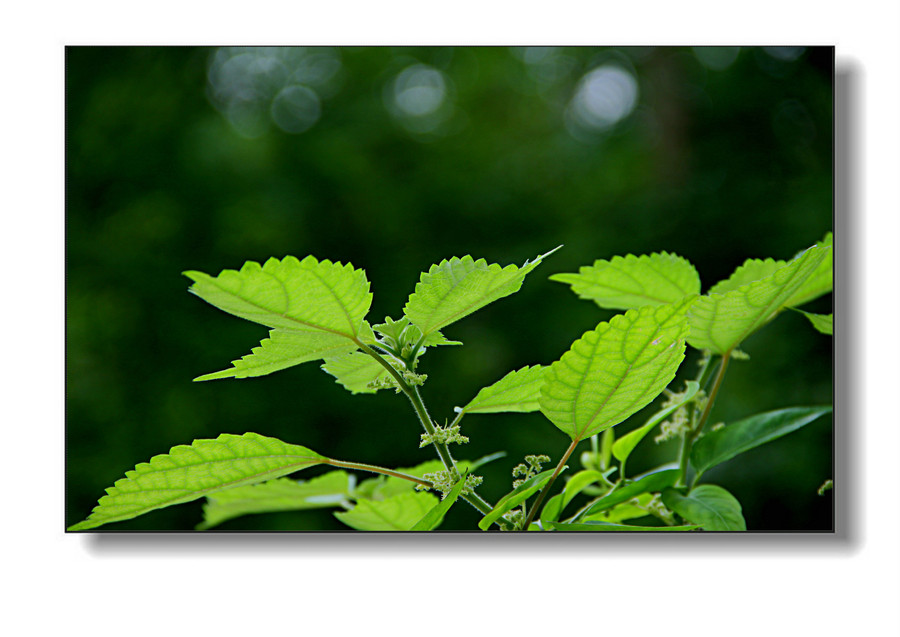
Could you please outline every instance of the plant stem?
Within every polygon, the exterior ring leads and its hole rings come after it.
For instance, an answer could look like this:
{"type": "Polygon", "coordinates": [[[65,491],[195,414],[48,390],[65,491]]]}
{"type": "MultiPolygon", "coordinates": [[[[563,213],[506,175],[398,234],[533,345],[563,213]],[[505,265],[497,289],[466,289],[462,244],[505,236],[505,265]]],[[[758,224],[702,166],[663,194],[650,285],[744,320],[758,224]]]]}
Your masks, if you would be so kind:
{"type": "Polygon", "coordinates": [[[399,478],[413,482],[425,487],[433,488],[433,484],[426,480],[413,476],[382,467],[360,463],[348,462],[331,459],[326,459],[325,464],[341,468],[365,471],[399,478]]]}
{"type": "Polygon", "coordinates": [[[540,508],[545,498],[565,464],[577,445],[582,440],[578,439],[574,439],[564,454],[557,466],[554,472],[547,483],[538,496],[521,530],[527,531],[536,513],[540,508]]]}
{"type": "MultiPolygon", "coordinates": [[[[707,421],[727,368],[731,352],[730,350],[722,356],[714,382],[703,411],[693,428],[683,434],[678,458],[679,464],[679,475],[675,486],[682,487],[686,486],[689,460],[693,444],[704,427],[707,421]]],[[[698,382],[703,386],[706,381],[705,377],[709,369],[708,361],[698,377],[698,382]]]]}

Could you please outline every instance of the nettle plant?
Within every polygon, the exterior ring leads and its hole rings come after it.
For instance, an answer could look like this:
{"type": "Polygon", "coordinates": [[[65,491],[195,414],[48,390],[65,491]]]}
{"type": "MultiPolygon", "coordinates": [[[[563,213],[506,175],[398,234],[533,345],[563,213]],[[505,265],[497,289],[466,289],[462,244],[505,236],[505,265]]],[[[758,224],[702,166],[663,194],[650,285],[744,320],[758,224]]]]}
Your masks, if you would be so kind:
{"type": "MultiPolygon", "coordinates": [[[[239,271],[225,270],[216,277],[192,270],[184,274],[194,281],[190,291],[221,310],[271,328],[268,338],[228,369],[198,377],[196,381],[263,376],[305,362],[325,360],[321,367],[354,395],[392,389],[406,396],[422,428],[420,446],[432,446],[438,458],[411,468],[394,469],[330,458],[307,448],[255,433],[227,434],[182,445],[137,466],[109,488],[87,519],[69,528],[82,531],[205,497],[203,530],[244,514],[332,507],[338,520],[357,530],[437,530],[449,508],[462,499],[480,512],[479,529],[546,531],[746,531],[740,502],[721,486],[697,483],[708,469],[806,425],[832,410],[831,406],[792,407],[756,414],[729,424],[707,425],[730,360],[748,358],[737,347],[785,309],[793,309],[832,290],[832,234],[789,261],[750,259],[703,295],[697,270],[685,259],[667,252],[600,260],[575,272],[550,276],[605,309],[626,310],[580,336],[556,362],[517,369],[480,391],[443,427],[430,415],[418,388],[427,380],[416,368],[427,348],[457,345],[440,331],[481,308],[519,290],[525,278],[553,252],[549,252],[522,266],[501,266],[468,256],[443,260],[422,274],[399,319],[372,325],[365,320],[373,298],[364,270],[310,256],[245,263],[239,271]],[[455,460],[449,446],[469,442],[460,427],[465,415],[539,411],[572,442],[551,469],[548,455],[529,455],[512,470],[512,490],[492,505],[479,494],[477,468],[506,454],[500,453],[473,461],[455,460]],[[640,475],[628,475],[627,460],[636,446],[657,428],[656,441],[679,438],[677,459],[640,475]],[[685,358],[687,345],[702,351],[700,371],[677,392],[667,389],[685,358]],[[617,438],[613,429],[663,395],[659,410],[643,423],[617,438]],[[307,481],[284,477],[319,464],[335,468],[307,481]],[[591,446],[580,454],[581,469],[567,476],[568,462],[583,441],[591,446]],[[357,473],[377,476],[357,481],[357,473]]],[[[832,334],[832,316],[805,313],[818,331],[832,334]]]]}

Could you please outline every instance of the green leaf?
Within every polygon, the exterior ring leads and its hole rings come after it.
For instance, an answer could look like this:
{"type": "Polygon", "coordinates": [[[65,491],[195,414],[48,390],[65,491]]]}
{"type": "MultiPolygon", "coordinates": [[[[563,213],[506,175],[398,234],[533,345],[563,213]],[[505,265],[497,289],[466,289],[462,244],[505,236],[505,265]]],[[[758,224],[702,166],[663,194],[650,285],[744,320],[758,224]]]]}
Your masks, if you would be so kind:
{"type": "Polygon", "coordinates": [[[701,526],[706,531],[746,531],[746,524],[742,514],[741,505],[735,497],[723,488],[716,485],[704,484],[693,489],[687,496],[672,487],[663,490],[662,495],[663,503],[670,509],[685,519],[701,526]]]}
{"type": "MultiPolygon", "coordinates": [[[[791,296],[783,305],[790,307],[800,306],[833,290],[833,251],[829,250],[827,255],[806,280],[791,296]]],[[[817,245],[822,246],[833,246],[833,236],[830,231],[817,245]]]]}
{"type": "Polygon", "coordinates": [[[643,426],[622,436],[613,444],[612,451],[614,457],[623,463],[640,441],[658,424],[678,408],[692,400],[699,389],[699,384],[695,381],[687,381],[686,390],[681,399],[651,416],[643,426]]]}
{"type": "Polygon", "coordinates": [[[702,296],[692,305],[688,314],[691,331],[687,342],[699,349],[708,349],[723,355],[738,345],[748,336],[768,322],[790,297],[814,272],[831,251],[830,247],[813,246],[792,261],[761,279],[747,283],[725,293],[702,296]]]}
{"type": "Polygon", "coordinates": [[[657,532],[670,532],[691,531],[701,527],[697,525],[667,526],[652,526],[654,527],[627,525],[601,521],[589,521],[591,522],[569,523],[552,523],[553,530],[560,531],[599,531],[638,532],[642,531],[657,532]]]}
{"type": "Polygon", "coordinates": [[[252,261],[246,262],[240,271],[225,270],[215,277],[196,271],[188,271],[183,273],[195,282],[189,291],[222,310],[248,320],[274,328],[290,330],[320,330],[354,339],[360,334],[361,324],[371,305],[372,297],[364,271],[355,269],[351,264],[344,265],[326,260],[320,262],[310,255],[300,261],[290,255],[281,260],[271,258],[262,266],[252,261]]]}
{"type": "Polygon", "coordinates": [[[412,529],[438,502],[438,498],[430,493],[413,491],[399,494],[383,500],[360,500],[354,508],[345,512],[338,512],[334,514],[341,522],[355,529],[365,531],[407,531],[412,529]]]}
{"type": "Polygon", "coordinates": [[[476,396],[464,407],[460,411],[465,413],[531,412],[539,410],[540,388],[543,382],[543,366],[535,365],[510,372],[497,382],[480,390],[476,396]]]}
{"type": "Polygon", "coordinates": [[[479,528],[486,530],[496,521],[506,513],[519,505],[525,501],[545,485],[556,469],[550,469],[540,473],[525,481],[520,485],[500,499],[494,507],[478,524],[479,528]]]}
{"type": "Polygon", "coordinates": [[[728,279],[718,282],[709,290],[707,294],[723,294],[737,289],[742,286],[765,278],[771,275],[777,270],[787,265],[786,261],[769,258],[767,259],[748,259],[732,273],[728,279]]]}
{"type": "Polygon", "coordinates": [[[513,265],[502,267],[497,264],[489,264],[483,259],[475,260],[470,256],[459,258],[455,257],[432,266],[427,273],[422,274],[404,309],[404,314],[427,335],[452,323],[499,299],[517,292],[520,288],[526,275],[557,249],[557,248],[520,267],[513,265]]]}
{"type": "Polygon", "coordinates": [[[694,445],[691,454],[691,463],[697,471],[697,478],[708,469],[728,460],[737,455],[797,430],[832,411],[832,406],[818,406],[816,407],[795,407],[761,413],[731,424],[721,429],[709,432],[694,445]]]}
{"type": "Polygon", "coordinates": [[[147,463],[141,463],[110,487],[87,519],[69,528],[69,530],[85,530],[109,523],[130,519],[156,509],[191,501],[225,489],[262,482],[290,474],[302,469],[326,462],[326,458],[306,448],[254,433],[240,435],[222,434],[217,438],[196,440],[190,445],[180,445],[172,448],[168,454],[155,456],[147,463]]]}
{"type": "Polygon", "coordinates": [[[541,512],[540,518],[542,526],[549,529],[549,523],[557,521],[562,513],[571,501],[588,486],[595,483],[603,478],[602,472],[591,470],[582,470],[573,475],[567,482],[562,493],[552,497],[544,506],[541,512]]]}
{"type": "Polygon", "coordinates": [[[611,309],[635,309],[649,305],[655,306],[678,302],[685,297],[700,294],[700,277],[693,265],[685,259],[676,255],[663,252],[640,256],[628,255],[624,257],[616,256],[609,260],[598,260],[591,266],[581,267],[578,273],[564,273],[552,275],[549,280],[567,283],[580,298],[594,301],[599,307],[611,309]]]}
{"type": "Polygon", "coordinates": [[[204,521],[197,526],[197,530],[204,530],[212,528],[228,520],[250,514],[337,507],[349,499],[350,477],[344,470],[332,471],[307,481],[298,481],[285,478],[280,478],[259,484],[229,489],[210,495],[203,509],[204,521]]]}
{"type": "Polygon", "coordinates": [[[378,388],[370,387],[369,383],[390,375],[388,371],[372,357],[362,352],[355,352],[327,360],[321,367],[325,372],[335,377],[336,381],[353,394],[362,393],[377,393],[378,388]]]}
{"type": "MultiPolygon", "coordinates": [[[[404,316],[395,321],[389,317],[385,317],[385,323],[375,325],[374,329],[383,336],[388,344],[399,352],[405,344],[416,344],[422,336],[421,330],[410,322],[408,317],[404,316]]],[[[428,335],[422,342],[423,347],[446,345],[462,345],[461,341],[449,341],[441,332],[437,331],[428,335]]]]}
{"type": "Polygon", "coordinates": [[[461,475],[460,479],[446,497],[436,505],[412,527],[411,531],[430,531],[438,528],[443,521],[446,514],[459,497],[466,483],[467,471],[461,475]]]}
{"type": "Polygon", "coordinates": [[[244,356],[239,360],[232,361],[232,368],[198,377],[194,381],[203,381],[233,377],[237,379],[261,376],[306,362],[349,353],[357,349],[357,344],[343,336],[327,332],[310,330],[291,330],[275,329],[270,332],[270,337],[263,340],[259,346],[252,349],[252,353],[244,356]]]}
{"type": "Polygon", "coordinates": [[[599,521],[617,523],[632,519],[646,517],[649,513],[647,507],[654,497],[653,494],[645,493],[637,496],[637,503],[634,503],[635,497],[631,500],[621,503],[611,508],[592,515],[583,517],[580,521],[586,522],[599,521]]]}
{"type": "Polygon", "coordinates": [[[817,331],[827,335],[833,335],[833,314],[826,315],[810,313],[800,310],[795,310],[805,316],[817,331]]]}
{"type": "Polygon", "coordinates": [[[671,381],[684,357],[687,328],[685,314],[695,296],[675,304],[660,306],[648,306],[613,317],[609,323],[600,323],[596,329],[585,333],[561,358],[546,369],[540,399],[541,410],[550,421],[574,440],[580,440],[618,424],[650,403],[671,381]]]}
{"type": "MultiPolygon", "coordinates": [[[[416,487],[411,481],[397,477],[384,475],[363,481],[354,491],[353,495],[358,499],[362,498],[366,499],[383,500],[399,494],[413,491],[416,487]]],[[[432,473],[444,470],[444,466],[440,460],[436,459],[424,462],[412,467],[394,469],[400,473],[421,478],[427,473],[432,473]]],[[[469,465],[466,461],[457,461],[457,465],[461,471],[469,465]]]]}
{"type": "Polygon", "coordinates": [[[648,474],[626,485],[607,494],[596,502],[579,517],[584,518],[610,508],[618,504],[629,500],[644,493],[657,492],[673,485],[677,481],[679,473],[678,469],[668,469],[648,474]]]}

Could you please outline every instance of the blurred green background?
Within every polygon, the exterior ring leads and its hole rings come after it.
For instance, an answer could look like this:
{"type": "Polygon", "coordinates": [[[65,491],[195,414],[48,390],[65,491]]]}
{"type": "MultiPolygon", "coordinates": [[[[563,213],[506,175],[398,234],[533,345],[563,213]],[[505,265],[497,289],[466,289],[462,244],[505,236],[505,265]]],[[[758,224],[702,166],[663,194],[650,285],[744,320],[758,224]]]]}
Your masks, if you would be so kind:
{"type": "MultiPolygon", "coordinates": [[[[191,383],[197,375],[225,368],[265,338],[267,329],[222,313],[188,293],[184,269],[211,272],[288,254],[344,261],[365,269],[375,294],[369,322],[398,316],[420,273],[441,259],[469,254],[503,264],[523,262],[560,244],[565,246],[528,277],[521,291],[449,327],[444,334],[466,346],[428,351],[419,368],[430,376],[422,394],[438,421],[513,368],[555,360],[585,331],[611,316],[546,277],[619,254],[670,250],[696,264],[705,290],[749,257],[790,258],[832,228],[833,49],[793,47],[612,48],[498,47],[299,48],[69,48],[66,53],[66,339],[66,525],[85,518],[106,488],[136,464],[194,439],[251,431],[304,445],[334,458],[392,466],[411,466],[433,457],[429,449],[418,449],[419,426],[404,397],[389,392],[351,397],[313,362],[258,379],[191,383]]],[[[740,499],[750,530],[831,530],[833,499],[815,492],[832,474],[832,421],[824,419],[705,474],[740,499]]],[[[733,362],[711,419],[728,422],[764,410],[832,401],[832,342],[790,311],[743,344],[751,360],[733,362]]],[[[510,455],[483,468],[483,497],[493,502],[510,489],[510,470],[528,453],[548,453],[556,462],[569,439],[537,413],[467,416],[462,429],[473,441],[454,455],[473,459],[504,448],[510,455]]],[[[326,510],[240,518],[222,525],[223,530],[346,529],[326,510]]],[[[161,510],[102,530],[188,530],[201,520],[201,502],[161,510]]],[[[632,473],[673,459],[675,442],[655,446],[648,438],[628,463],[632,473]]],[[[465,505],[454,507],[442,529],[474,529],[480,514],[465,505]]],[[[830,296],[803,309],[830,312],[830,296]]],[[[643,421],[647,410],[621,426],[622,432],[643,421]]],[[[682,368],[694,375],[695,351],[682,368]]]]}

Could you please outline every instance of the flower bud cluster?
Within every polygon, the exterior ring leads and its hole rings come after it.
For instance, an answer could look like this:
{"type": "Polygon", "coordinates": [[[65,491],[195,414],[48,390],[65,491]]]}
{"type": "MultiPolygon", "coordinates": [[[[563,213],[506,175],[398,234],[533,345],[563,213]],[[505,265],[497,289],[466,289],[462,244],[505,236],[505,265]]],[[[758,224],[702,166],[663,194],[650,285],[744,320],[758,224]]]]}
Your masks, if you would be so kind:
{"type": "Polygon", "coordinates": [[[527,464],[522,463],[513,468],[512,473],[513,477],[523,476],[522,478],[513,482],[513,488],[516,488],[532,477],[540,472],[542,468],[542,464],[550,461],[549,456],[543,455],[528,455],[523,458],[527,464]]]}
{"type": "Polygon", "coordinates": [[[430,444],[447,444],[451,443],[464,444],[469,442],[469,437],[460,434],[460,426],[456,425],[446,428],[436,427],[433,434],[423,433],[421,436],[420,448],[424,447],[430,444]]]}
{"type": "MultiPolygon", "coordinates": [[[[457,471],[451,471],[444,470],[436,472],[423,474],[422,479],[432,483],[432,489],[441,493],[441,499],[443,500],[458,482],[460,477],[457,471]]],[[[483,481],[483,477],[475,475],[467,475],[460,495],[467,495],[472,493],[483,481]]],[[[414,489],[421,491],[430,489],[429,487],[417,484],[414,489]]]]}

